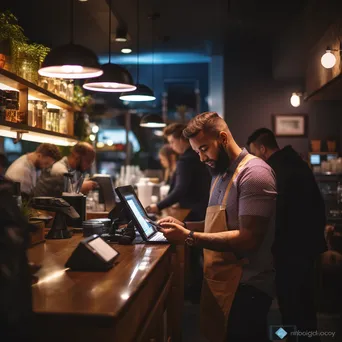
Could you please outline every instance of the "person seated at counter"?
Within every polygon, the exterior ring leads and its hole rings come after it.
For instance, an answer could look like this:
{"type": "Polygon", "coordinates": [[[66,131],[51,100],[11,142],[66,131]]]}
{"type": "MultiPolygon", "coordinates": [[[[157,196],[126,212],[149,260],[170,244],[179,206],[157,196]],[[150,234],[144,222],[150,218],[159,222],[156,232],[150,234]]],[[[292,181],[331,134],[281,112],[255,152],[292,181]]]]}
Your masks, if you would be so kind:
{"type": "Polygon", "coordinates": [[[61,154],[57,146],[52,144],[44,143],[39,145],[35,151],[24,155],[15,160],[10,166],[5,174],[5,177],[14,182],[19,182],[21,192],[28,195],[32,194],[42,170],[45,169],[50,168],[55,162],[61,158],[61,154]]]}
{"type": "MultiPolygon", "coordinates": [[[[80,142],[73,146],[69,155],[64,157],[53,165],[51,169],[44,171],[39,178],[36,186],[34,190],[34,196],[42,196],[61,197],[64,189],[64,173],[74,173],[74,181],[79,180],[82,174],[90,168],[94,161],[95,157],[95,150],[91,144],[84,142],[80,142]]],[[[80,188],[80,192],[86,194],[97,187],[97,183],[90,180],[85,180],[80,188]]]]}
{"type": "Polygon", "coordinates": [[[274,171],[263,161],[249,154],[246,149],[241,149],[235,141],[225,121],[216,112],[206,112],[198,115],[190,121],[183,133],[203,164],[207,164],[212,170],[213,178],[209,202],[204,222],[181,222],[172,217],[161,219],[158,223],[164,227],[160,230],[169,241],[179,243],[186,243],[190,246],[204,248],[204,277],[201,301],[201,330],[209,341],[231,341],[248,342],[253,341],[264,342],[269,341],[268,335],[267,316],[272,302],[274,277],[271,248],[274,236],[276,201],[276,188],[274,171]]]}
{"type": "Polygon", "coordinates": [[[176,167],[175,176],[175,184],[173,189],[163,200],[156,204],[152,204],[146,208],[147,212],[152,213],[156,213],[179,202],[181,208],[192,209],[187,218],[188,221],[199,221],[204,219],[205,213],[205,209],[207,205],[209,196],[210,181],[211,177],[209,172],[205,165],[201,163],[196,153],[192,150],[188,139],[183,136],[183,131],[186,125],[178,123],[174,123],[164,128],[164,135],[167,139],[171,147],[179,156],[176,167]]]}
{"type": "MultiPolygon", "coordinates": [[[[324,237],[324,231],[326,222],[324,201],[312,171],[308,165],[291,146],[287,146],[282,149],[279,148],[273,132],[266,128],[259,128],[248,139],[247,143],[251,153],[267,162],[275,172],[278,190],[276,216],[276,230],[273,250],[276,272],[276,288],[279,307],[284,325],[291,325],[302,331],[308,330],[315,331],[317,326],[314,292],[315,263],[319,255],[327,250],[326,243],[324,237]]],[[[301,338],[297,341],[307,340],[301,338]]],[[[314,337],[309,340],[314,342],[314,337]]]]}
{"type": "Polygon", "coordinates": [[[175,174],[177,163],[177,155],[174,150],[173,150],[169,144],[164,144],[166,145],[163,145],[159,152],[158,156],[161,164],[164,169],[164,177],[163,181],[165,185],[169,185],[170,187],[169,193],[171,192],[174,187],[175,183],[175,174]]]}

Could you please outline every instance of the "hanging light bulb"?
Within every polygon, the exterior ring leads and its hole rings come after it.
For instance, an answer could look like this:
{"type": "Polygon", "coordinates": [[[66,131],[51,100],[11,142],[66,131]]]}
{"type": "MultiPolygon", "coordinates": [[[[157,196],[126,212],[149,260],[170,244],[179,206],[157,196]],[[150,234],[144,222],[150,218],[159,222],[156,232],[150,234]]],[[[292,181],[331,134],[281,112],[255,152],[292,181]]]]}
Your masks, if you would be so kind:
{"type": "Polygon", "coordinates": [[[37,72],[42,76],[69,79],[77,79],[97,77],[103,73],[98,62],[96,54],[87,48],[78,44],[74,44],[73,33],[74,0],[70,0],[70,11],[71,19],[70,17],[71,30],[70,43],[53,49],[48,53],[43,62],[41,67],[37,72]]]}
{"type": "Polygon", "coordinates": [[[86,82],[82,87],[88,90],[103,92],[128,92],[133,91],[137,88],[133,83],[133,79],[130,73],[124,68],[116,64],[111,64],[111,26],[112,4],[112,0],[110,0],[109,5],[108,36],[108,47],[109,63],[102,65],[103,74],[101,76],[86,82]]]}
{"type": "Polygon", "coordinates": [[[333,67],[336,63],[336,59],[335,55],[330,51],[333,51],[329,48],[327,48],[326,52],[321,58],[321,63],[323,67],[329,69],[333,67]]]}
{"type": "Polygon", "coordinates": [[[92,133],[96,134],[97,133],[99,132],[99,126],[97,126],[96,124],[92,126],[92,133]]]}
{"type": "Polygon", "coordinates": [[[296,93],[292,93],[292,95],[290,99],[290,102],[293,107],[297,107],[300,106],[300,94],[296,93]]]}
{"type": "Polygon", "coordinates": [[[139,0],[137,0],[137,80],[136,89],[127,94],[123,93],[119,98],[124,101],[142,102],[143,101],[152,101],[156,99],[154,95],[153,90],[143,84],[139,84],[139,41],[140,37],[139,35],[140,31],[139,10],[139,0]]]}
{"type": "Polygon", "coordinates": [[[161,128],[166,126],[166,125],[161,116],[156,114],[148,114],[141,118],[140,125],[141,127],[154,128],[161,128]]]}

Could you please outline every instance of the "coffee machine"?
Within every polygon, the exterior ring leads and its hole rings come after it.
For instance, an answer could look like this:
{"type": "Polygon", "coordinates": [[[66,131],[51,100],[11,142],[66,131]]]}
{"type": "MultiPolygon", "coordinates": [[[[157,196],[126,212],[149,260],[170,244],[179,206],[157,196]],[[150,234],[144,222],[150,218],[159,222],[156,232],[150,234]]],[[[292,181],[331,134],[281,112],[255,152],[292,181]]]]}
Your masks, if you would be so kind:
{"type": "Polygon", "coordinates": [[[84,179],[82,175],[76,182],[74,173],[64,173],[64,191],[62,194],[62,198],[72,206],[76,211],[79,215],[79,218],[75,219],[71,218],[72,217],[67,217],[67,225],[73,227],[77,228],[81,228],[83,223],[86,219],[86,196],[79,192],[84,179]]]}

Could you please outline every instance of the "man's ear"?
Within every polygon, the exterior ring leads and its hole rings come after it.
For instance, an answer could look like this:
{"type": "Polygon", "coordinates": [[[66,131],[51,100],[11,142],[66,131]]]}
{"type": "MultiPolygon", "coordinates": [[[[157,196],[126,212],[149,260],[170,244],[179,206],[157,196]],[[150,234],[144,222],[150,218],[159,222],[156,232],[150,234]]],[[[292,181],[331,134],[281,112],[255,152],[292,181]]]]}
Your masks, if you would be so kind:
{"type": "Polygon", "coordinates": [[[228,142],[228,136],[226,132],[225,131],[221,131],[219,134],[219,139],[218,139],[220,143],[224,146],[227,146],[228,142]]]}
{"type": "Polygon", "coordinates": [[[260,152],[263,154],[267,153],[266,152],[266,147],[264,145],[260,145],[260,152]]]}

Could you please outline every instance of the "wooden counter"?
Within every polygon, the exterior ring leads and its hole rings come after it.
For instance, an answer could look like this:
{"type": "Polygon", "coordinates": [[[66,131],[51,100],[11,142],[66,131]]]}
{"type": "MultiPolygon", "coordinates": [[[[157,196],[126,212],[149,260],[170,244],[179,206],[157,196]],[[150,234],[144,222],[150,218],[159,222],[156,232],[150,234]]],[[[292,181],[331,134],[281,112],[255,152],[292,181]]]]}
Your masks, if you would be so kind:
{"type": "MultiPolygon", "coordinates": [[[[82,238],[81,234],[76,234],[73,238],[64,240],[47,240],[45,244],[36,245],[28,251],[29,260],[43,266],[38,274],[39,282],[32,287],[33,297],[33,308],[37,316],[38,332],[37,341],[65,342],[72,341],[116,341],[120,342],[133,341],[181,341],[181,324],[184,299],[184,246],[140,244],[127,246],[114,244],[113,246],[120,254],[113,269],[107,272],[75,272],[69,271],[63,266],[82,238]]],[[[170,215],[182,221],[190,211],[186,209],[170,209],[164,211],[163,216],[170,215]]]]}

